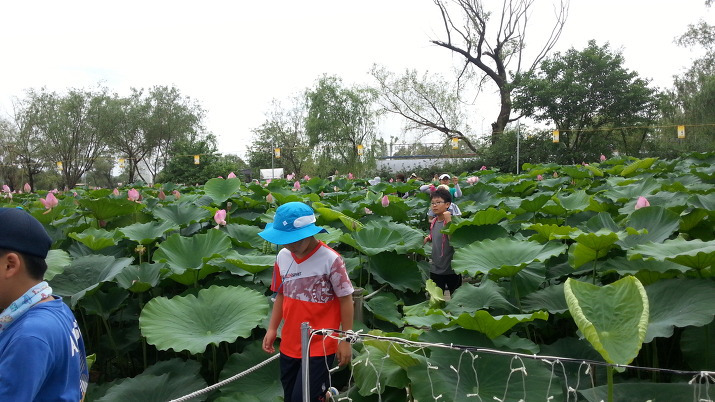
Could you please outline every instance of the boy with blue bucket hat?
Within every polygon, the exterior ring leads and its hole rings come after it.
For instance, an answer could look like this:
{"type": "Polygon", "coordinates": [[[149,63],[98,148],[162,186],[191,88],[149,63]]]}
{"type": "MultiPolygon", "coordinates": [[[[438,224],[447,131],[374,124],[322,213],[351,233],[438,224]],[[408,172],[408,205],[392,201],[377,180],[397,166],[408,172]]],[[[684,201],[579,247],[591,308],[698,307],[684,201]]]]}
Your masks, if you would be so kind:
{"type": "MultiPolygon", "coordinates": [[[[280,346],[281,383],[284,389],[284,401],[289,402],[302,402],[301,341],[301,324],[307,321],[312,329],[333,329],[352,330],[353,318],[353,287],[348,276],[343,259],[339,254],[313,236],[326,230],[315,225],[316,219],[312,208],[302,202],[291,202],[281,205],[276,211],[273,223],[269,223],[259,235],[269,242],[284,246],[276,257],[271,288],[276,296],[267,331],[262,344],[263,350],[269,353],[275,353],[274,345],[279,325],[283,321],[280,346]]],[[[351,345],[347,342],[338,342],[332,338],[315,335],[310,338],[310,401],[323,401],[329,386],[329,367],[336,356],[340,366],[350,363],[351,358],[351,345]]]]}

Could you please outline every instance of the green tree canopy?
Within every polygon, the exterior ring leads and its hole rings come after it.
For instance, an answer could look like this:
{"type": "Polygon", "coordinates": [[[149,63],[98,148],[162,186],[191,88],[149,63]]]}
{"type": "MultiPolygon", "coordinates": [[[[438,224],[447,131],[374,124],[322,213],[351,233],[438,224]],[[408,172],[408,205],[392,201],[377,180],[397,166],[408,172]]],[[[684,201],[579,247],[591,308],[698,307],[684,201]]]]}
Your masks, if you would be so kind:
{"type": "Polygon", "coordinates": [[[205,183],[209,179],[221,176],[225,178],[231,172],[236,173],[246,168],[245,163],[238,157],[234,155],[228,155],[224,156],[218,153],[216,141],[216,137],[211,133],[204,137],[193,141],[187,140],[179,140],[172,145],[169,159],[166,166],[157,177],[157,182],[183,183],[189,185],[205,183]],[[194,164],[194,155],[199,155],[199,164],[194,164]]]}

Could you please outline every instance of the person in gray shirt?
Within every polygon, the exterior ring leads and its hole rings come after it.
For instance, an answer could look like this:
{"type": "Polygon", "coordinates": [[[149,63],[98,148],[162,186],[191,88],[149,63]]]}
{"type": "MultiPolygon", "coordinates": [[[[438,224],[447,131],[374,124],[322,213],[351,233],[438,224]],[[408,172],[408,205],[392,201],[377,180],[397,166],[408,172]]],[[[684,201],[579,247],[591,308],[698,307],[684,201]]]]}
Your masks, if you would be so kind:
{"type": "Polygon", "coordinates": [[[434,281],[438,287],[445,291],[449,290],[451,295],[461,285],[462,281],[461,275],[455,273],[451,266],[452,259],[454,254],[454,249],[450,244],[448,235],[439,232],[450,223],[452,218],[452,214],[449,210],[452,199],[450,191],[439,188],[431,193],[431,210],[435,216],[430,225],[430,233],[425,239],[425,243],[431,240],[432,248],[430,270],[430,279],[434,281]]]}

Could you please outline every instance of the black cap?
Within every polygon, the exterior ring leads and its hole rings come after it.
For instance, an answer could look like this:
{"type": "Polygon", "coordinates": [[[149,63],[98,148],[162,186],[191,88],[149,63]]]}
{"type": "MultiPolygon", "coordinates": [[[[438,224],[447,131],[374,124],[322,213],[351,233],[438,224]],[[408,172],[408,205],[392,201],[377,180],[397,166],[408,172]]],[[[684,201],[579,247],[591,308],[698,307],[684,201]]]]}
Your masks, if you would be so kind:
{"type": "Polygon", "coordinates": [[[0,237],[0,249],[14,251],[43,258],[46,258],[52,242],[43,225],[34,217],[24,210],[17,208],[0,208],[0,237]]]}

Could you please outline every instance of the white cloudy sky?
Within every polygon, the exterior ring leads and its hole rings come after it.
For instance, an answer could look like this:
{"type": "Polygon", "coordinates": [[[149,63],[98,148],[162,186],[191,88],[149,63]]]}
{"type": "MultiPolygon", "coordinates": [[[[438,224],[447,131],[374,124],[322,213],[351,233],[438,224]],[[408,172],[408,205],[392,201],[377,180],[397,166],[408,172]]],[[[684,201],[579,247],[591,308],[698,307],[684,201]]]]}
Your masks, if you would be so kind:
{"type": "MultiPolygon", "coordinates": [[[[131,87],[150,87],[154,85],[175,85],[185,94],[199,101],[207,111],[206,127],[219,137],[220,152],[243,154],[251,139],[251,130],[260,125],[272,99],[284,100],[310,86],[324,73],[341,76],[347,84],[370,84],[369,69],[375,62],[396,72],[413,67],[421,71],[448,72],[456,59],[447,51],[430,44],[429,39],[444,39],[439,12],[432,0],[365,0],[348,2],[339,0],[199,1],[129,0],[125,1],[25,0],[1,2],[0,7],[0,37],[2,41],[2,61],[0,65],[0,116],[10,117],[12,97],[22,97],[24,89],[45,87],[59,91],[72,87],[91,88],[99,82],[123,95],[131,87]]],[[[572,0],[567,24],[557,48],[562,51],[570,47],[583,48],[590,38],[623,50],[627,66],[661,87],[670,87],[673,75],[682,72],[695,55],[673,45],[673,38],[683,33],[688,25],[702,19],[714,24],[715,11],[705,7],[704,0],[572,0]]],[[[535,17],[549,16],[554,0],[535,0],[535,17]]],[[[547,24],[532,27],[533,38],[546,34],[547,24]]],[[[394,135],[398,125],[384,124],[381,129],[385,136],[394,135]]],[[[487,107],[475,113],[486,114],[487,124],[494,118],[487,107]]],[[[497,100],[486,92],[481,100],[486,104],[497,100]]]]}

